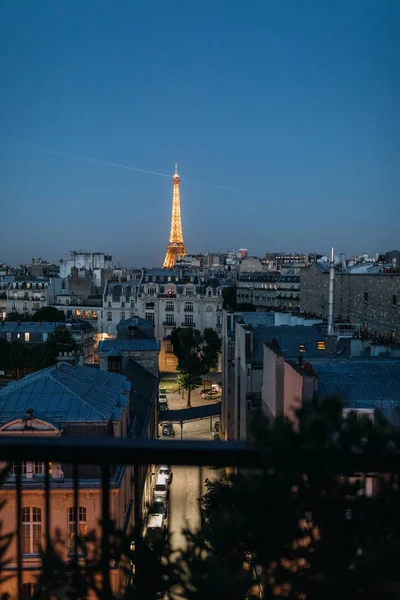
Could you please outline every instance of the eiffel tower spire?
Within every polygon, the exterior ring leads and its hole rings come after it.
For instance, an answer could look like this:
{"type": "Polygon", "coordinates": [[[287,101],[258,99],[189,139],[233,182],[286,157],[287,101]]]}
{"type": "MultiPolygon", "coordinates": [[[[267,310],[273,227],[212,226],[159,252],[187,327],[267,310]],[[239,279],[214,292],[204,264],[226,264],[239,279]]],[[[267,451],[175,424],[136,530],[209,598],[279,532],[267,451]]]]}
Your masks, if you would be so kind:
{"type": "Polygon", "coordinates": [[[183,239],[180,206],[180,178],[178,172],[178,167],[176,162],[175,167],[175,171],[172,178],[173,184],[173,195],[172,214],[170,236],[165,259],[163,264],[163,268],[173,268],[176,260],[178,260],[186,254],[186,250],[183,239]]]}

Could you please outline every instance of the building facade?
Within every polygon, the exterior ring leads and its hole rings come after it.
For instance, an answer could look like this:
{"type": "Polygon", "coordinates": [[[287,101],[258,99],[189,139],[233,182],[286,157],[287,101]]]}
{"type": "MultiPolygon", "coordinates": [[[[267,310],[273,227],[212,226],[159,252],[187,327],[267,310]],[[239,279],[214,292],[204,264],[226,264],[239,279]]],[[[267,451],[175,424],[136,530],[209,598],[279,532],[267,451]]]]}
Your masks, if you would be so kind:
{"type": "Polygon", "coordinates": [[[42,278],[33,278],[22,276],[24,277],[14,277],[7,285],[6,313],[14,312],[25,313],[32,313],[49,305],[54,304],[57,294],[60,294],[62,289],[62,280],[57,278],[50,279],[42,278]]]}
{"type": "Polygon", "coordinates": [[[300,300],[300,277],[294,270],[290,270],[285,273],[270,273],[266,272],[248,273],[243,273],[239,275],[236,287],[237,304],[251,304],[255,307],[261,307],[265,309],[272,309],[284,311],[293,311],[298,309],[300,300]]]}
{"type": "Polygon", "coordinates": [[[195,328],[202,331],[207,328],[212,328],[221,334],[222,328],[222,288],[220,282],[217,278],[211,277],[207,281],[198,274],[189,271],[161,269],[148,269],[144,274],[138,290],[137,309],[137,315],[155,324],[155,338],[161,341],[160,362],[160,372],[176,371],[176,358],[173,352],[170,338],[172,330],[179,327],[186,327],[195,328]]]}
{"type": "MultiPolygon", "coordinates": [[[[73,367],[62,363],[56,366],[30,375],[0,391],[0,437],[11,435],[63,437],[68,435],[125,437],[131,434],[134,418],[132,411],[130,395],[130,385],[125,376],[103,372],[85,367],[73,367]]],[[[0,491],[1,501],[6,500],[2,516],[5,532],[12,533],[20,527],[22,536],[22,569],[24,591],[30,596],[41,568],[41,548],[45,543],[46,530],[44,482],[45,464],[27,461],[22,464],[22,509],[20,515],[16,514],[15,464],[11,466],[10,475],[0,491]]],[[[84,539],[91,530],[101,537],[101,481],[99,468],[91,465],[79,466],[79,514],[75,515],[72,467],[67,463],[49,463],[50,479],[50,536],[55,539],[57,530],[65,542],[62,558],[70,560],[75,548],[74,530],[77,519],[79,532],[84,539]]],[[[128,465],[114,469],[110,481],[110,501],[111,517],[119,527],[131,526],[133,520],[132,467],[128,465]]],[[[17,597],[16,584],[16,536],[14,536],[7,557],[11,561],[5,570],[14,577],[0,584],[0,593],[8,593],[12,598],[17,597]]],[[[111,567],[110,577],[113,591],[117,593],[125,575],[118,567],[111,567]]]]}
{"type": "Polygon", "coordinates": [[[66,278],[71,275],[72,268],[81,269],[85,269],[92,272],[96,269],[107,269],[112,270],[114,266],[114,263],[111,255],[98,252],[84,252],[70,251],[70,255],[69,258],[60,260],[60,278],[66,278]]]}
{"type": "MultiPolygon", "coordinates": [[[[344,272],[337,268],[335,274],[333,310],[335,319],[352,323],[359,324],[366,331],[396,340],[400,334],[400,273],[382,269],[372,273],[354,273],[344,272]]],[[[302,313],[311,313],[323,319],[327,318],[328,306],[329,266],[315,263],[300,272],[300,309],[302,313]]]]}

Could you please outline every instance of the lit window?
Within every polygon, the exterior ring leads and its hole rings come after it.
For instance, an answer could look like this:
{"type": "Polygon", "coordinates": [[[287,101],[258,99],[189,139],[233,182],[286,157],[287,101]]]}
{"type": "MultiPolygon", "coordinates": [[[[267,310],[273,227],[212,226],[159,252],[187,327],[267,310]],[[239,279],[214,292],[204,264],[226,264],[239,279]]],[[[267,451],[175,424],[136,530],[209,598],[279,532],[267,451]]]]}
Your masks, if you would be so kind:
{"type": "Polygon", "coordinates": [[[37,554],[40,552],[42,532],[42,523],[41,525],[42,518],[41,514],[42,512],[40,508],[34,507],[29,507],[25,508],[22,508],[21,521],[21,530],[22,554],[37,554]]]}
{"type": "Polygon", "coordinates": [[[325,341],[318,341],[317,344],[317,349],[320,351],[324,351],[325,349],[325,341]]]}
{"type": "Polygon", "coordinates": [[[48,340],[48,335],[47,333],[43,333],[42,336],[42,341],[45,342],[48,340]]]}
{"type": "MultiPolygon", "coordinates": [[[[78,547],[77,549],[78,553],[83,553],[84,549],[84,541],[87,535],[87,511],[85,507],[78,507],[78,521],[77,525],[78,541],[78,547]]],[[[75,552],[75,548],[76,511],[75,507],[70,507],[68,510],[68,551],[70,554],[75,552]]]]}
{"type": "Polygon", "coordinates": [[[78,319],[81,315],[81,310],[76,310],[75,313],[75,315],[78,319]]]}
{"type": "Polygon", "coordinates": [[[92,311],[92,319],[97,319],[98,317],[97,311],[92,311]]]}
{"type": "Polygon", "coordinates": [[[85,310],[83,316],[85,319],[89,319],[89,311],[87,310],[85,310]]]}
{"type": "Polygon", "coordinates": [[[306,348],[305,344],[300,344],[299,347],[299,352],[301,353],[305,353],[307,351],[306,348]]]}
{"type": "Polygon", "coordinates": [[[25,332],[24,337],[25,342],[29,342],[30,340],[30,334],[29,332],[25,332]]]}

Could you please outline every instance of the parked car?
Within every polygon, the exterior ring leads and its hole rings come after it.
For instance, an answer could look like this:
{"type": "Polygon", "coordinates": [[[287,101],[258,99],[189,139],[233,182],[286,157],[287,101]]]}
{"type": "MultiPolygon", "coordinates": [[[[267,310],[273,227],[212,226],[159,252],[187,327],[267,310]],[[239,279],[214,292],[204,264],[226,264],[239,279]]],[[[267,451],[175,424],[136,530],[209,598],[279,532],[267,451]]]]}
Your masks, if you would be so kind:
{"type": "Polygon", "coordinates": [[[153,493],[153,497],[154,499],[159,498],[166,499],[168,495],[168,484],[164,475],[158,475],[157,478],[155,487],[153,493]]]}
{"type": "Polygon", "coordinates": [[[159,399],[159,411],[168,410],[169,406],[166,399],[159,399]]]}
{"type": "Polygon", "coordinates": [[[159,394],[162,395],[166,395],[167,391],[167,389],[165,388],[159,388],[159,394]]]}
{"type": "Polygon", "coordinates": [[[149,509],[149,515],[154,514],[160,515],[159,514],[163,515],[164,520],[166,520],[168,516],[168,507],[167,503],[165,499],[160,497],[155,497],[149,509]]]}
{"type": "Polygon", "coordinates": [[[203,398],[209,400],[214,399],[218,399],[222,396],[221,395],[218,391],[210,391],[212,392],[203,393],[202,396],[203,398]]]}
{"type": "Polygon", "coordinates": [[[166,479],[168,484],[170,485],[172,481],[172,472],[169,466],[167,465],[161,465],[159,469],[159,475],[164,475],[166,479]]]}
{"type": "Polygon", "coordinates": [[[174,437],[175,435],[175,433],[174,428],[172,423],[164,423],[162,427],[162,435],[170,437],[170,436],[174,437]]]}

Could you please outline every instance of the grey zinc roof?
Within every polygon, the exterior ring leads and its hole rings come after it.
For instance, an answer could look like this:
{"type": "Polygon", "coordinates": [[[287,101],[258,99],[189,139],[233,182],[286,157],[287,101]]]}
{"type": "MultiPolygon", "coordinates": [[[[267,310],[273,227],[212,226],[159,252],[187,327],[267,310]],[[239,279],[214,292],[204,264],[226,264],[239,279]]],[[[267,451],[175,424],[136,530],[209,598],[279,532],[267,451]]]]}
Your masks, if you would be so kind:
{"type": "Polygon", "coordinates": [[[112,418],[115,408],[126,405],[126,398],[122,395],[129,390],[129,383],[124,375],[116,374],[84,367],[74,367],[65,363],[61,363],[55,366],[37,372],[9,385],[0,391],[0,421],[5,422],[23,416],[28,408],[33,409],[35,415],[48,419],[60,424],[68,422],[106,421],[112,418]]]}
{"type": "Polygon", "coordinates": [[[53,333],[60,324],[57,322],[23,322],[3,321],[0,327],[0,331],[11,332],[18,332],[18,331],[31,333],[35,332],[44,333],[53,333]]]}
{"type": "Polygon", "coordinates": [[[253,362],[260,365],[263,361],[263,347],[264,343],[271,343],[274,337],[279,344],[280,349],[286,358],[297,358],[300,354],[305,361],[314,358],[326,358],[328,355],[326,351],[317,350],[317,341],[324,341],[324,336],[317,327],[297,325],[299,326],[284,326],[262,327],[255,328],[253,332],[253,362]],[[305,345],[305,352],[300,353],[300,345],[305,345]]]}
{"type": "Polygon", "coordinates": [[[160,342],[155,339],[120,339],[112,339],[104,340],[99,343],[98,350],[99,352],[103,352],[110,356],[120,356],[123,352],[138,351],[160,351],[160,342]]]}
{"type": "Polygon", "coordinates": [[[321,396],[340,395],[344,400],[346,406],[352,408],[378,408],[388,420],[397,426],[400,426],[400,360],[392,360],[378,361],[372,360],[351,360],[347,361],[341,361],[318,363],[311,363],[318,377],[318,391],[321,396]]]}

